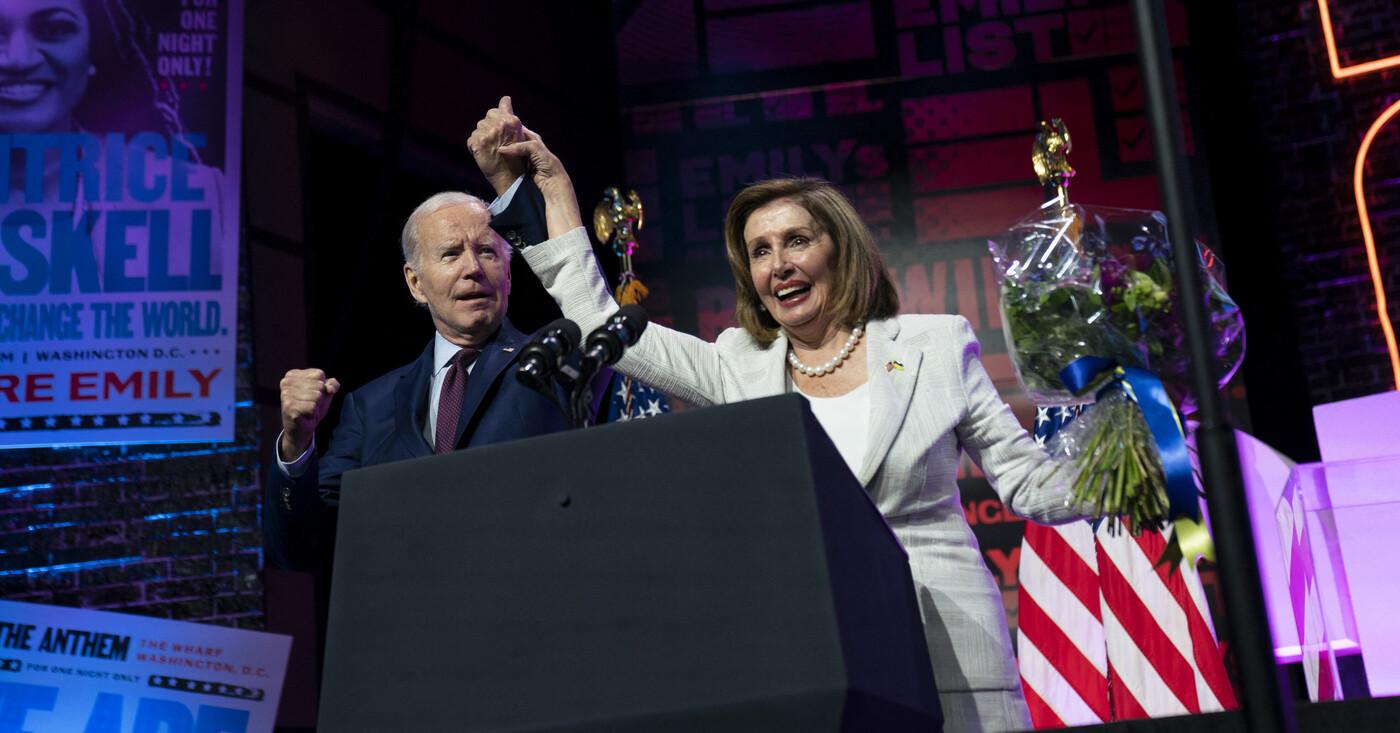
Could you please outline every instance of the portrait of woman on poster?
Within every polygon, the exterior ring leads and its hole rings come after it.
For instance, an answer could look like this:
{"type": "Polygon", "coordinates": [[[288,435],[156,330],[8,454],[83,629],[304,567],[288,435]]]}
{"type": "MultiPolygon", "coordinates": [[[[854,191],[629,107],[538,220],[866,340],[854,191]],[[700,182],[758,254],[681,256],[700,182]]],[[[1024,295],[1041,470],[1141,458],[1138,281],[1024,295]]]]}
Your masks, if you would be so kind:
{"type": "MultiPolygon", "coordinates": [[[[44,147],[42,204],[37,207],[24,190],[32,163],[15,147],[10,147],[8,203],[50,211],[72,209],[75,214],[157,206],[171,211],[170,267],[175,274],[188,271],[188,248],[179,244],[190,237],[188,210],[196,206],[213,209],[210,259],[215,275],[222,269],[218,247],[224,236],[220,171],[200,164],[201,150],[186,137],[181,120],[179,95],[174,85],[155,76],[152,55],[154,33],[138,9],[121,0],[0,0],[0,134],[78,134],[92,137],[83,149],[100,151],[93,165],[103,183],[61,181],[60,144],[44,147]],[[124,160],[130,178],[134,155],[147,183],[165,191],[138,204],[129,193],[111,198],[113,187],[104,182],[111,159],[124,160]],[[156,133],[164,150],[147,148],[113,156],[108,148],[114,139],[128,143],[139,133],[156,133]],[[177,173],[187,189],[204,191],[198,202],[175,201],[169,191],[172,173],[177,173]],[[176,168],[175,157],[190,161],[176,168]],[[60,187],[71,192],[60,201],[60,187]]],[[[127,265],[132,275],[145,269],[144,248],[127,265]]],[[[90,231],[95,243],[100,242],[103,217],[97,216],[90,231]]],[[[98,243],[94,254],[100,265],[104,252],[98,243]]]]}
{"type": "Polygon", "coordinates": [[[154,67],[149,54],[138,41],[151,33],[122,0],[0,0],[0,133],[30,133],[136,131],[150,130],[168,133],[179,129],[179,99],[147,72],[154,67]],[[127,30],[119,30],[119,18],[127,30]]]}

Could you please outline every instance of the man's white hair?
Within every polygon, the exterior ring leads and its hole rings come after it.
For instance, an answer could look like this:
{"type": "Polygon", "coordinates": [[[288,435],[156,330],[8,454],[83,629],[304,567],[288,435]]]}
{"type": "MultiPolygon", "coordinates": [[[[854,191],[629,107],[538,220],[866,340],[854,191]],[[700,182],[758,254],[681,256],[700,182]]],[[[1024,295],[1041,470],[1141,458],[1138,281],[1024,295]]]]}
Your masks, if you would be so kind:
{"type": "MultiPolygon", "coordinates": [[[[487,204],[479,198],[470,194],[458,191],[445,191],[434,194],[417,206],[407,219],[401,234],[401,248],[405,263],[417,263],[416,259],[418,250],[417,228],[424,219],[441,210],[452,206],[464,204],[475,204],[488,209],[487,204]]],[[[500,248],[504,250],[505,261],[508,265],[513,249],[507,243],[500,248]]]]}

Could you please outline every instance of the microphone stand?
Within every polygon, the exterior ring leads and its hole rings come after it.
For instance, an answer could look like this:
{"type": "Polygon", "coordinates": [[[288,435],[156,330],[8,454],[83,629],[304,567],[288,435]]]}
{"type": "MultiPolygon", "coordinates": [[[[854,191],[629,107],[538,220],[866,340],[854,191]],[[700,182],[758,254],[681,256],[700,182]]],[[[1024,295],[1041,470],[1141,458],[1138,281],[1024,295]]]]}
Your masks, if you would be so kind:
{"type": "Polygon", "coordinates": [[[573,372],[571,386],[569,384],[571,407],[573,414],[573,426],[579,428],[591,427],[593,423],[593,412],[592,405],[594,397],[593,382],[604,365],[604,360],[599,358],[591,348],[586,354],[583,349],[588,348],[587,342],[571,358],[566,368],[573,372]]]}
{"type": "Polygon", "coordinates": [[[582,379],[576,382],[571,394],[574,428],[586,428],[592,426],[591,408],[593,399],[592,376],[586,379],[582,379]]]}

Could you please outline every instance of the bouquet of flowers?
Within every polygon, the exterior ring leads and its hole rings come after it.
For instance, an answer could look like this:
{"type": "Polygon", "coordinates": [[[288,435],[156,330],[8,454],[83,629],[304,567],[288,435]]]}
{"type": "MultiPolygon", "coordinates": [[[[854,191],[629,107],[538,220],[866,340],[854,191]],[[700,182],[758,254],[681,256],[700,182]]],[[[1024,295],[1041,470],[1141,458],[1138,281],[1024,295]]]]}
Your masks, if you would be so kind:
{"type": "MultiPolygon", "coordinates": [[[[1158,434],[1164,414],[1180,434],[1178,411],[1189,413],[1193,408],[1176,272],[1164,218],[1159,212],[1070,205],[1062,193],[989,244],[999,272],[1001,309],[1011,357],[1029,397],[1039,405],[1095,404],[1051,438],[1050,451],[1073,459],[1077,470],[1072,499],[1100,516],[1121,516],[1131,532],[1160,527],[1169,517],[1167,475],[1158,434]],[[1155,401],[1156,421],[1143,415],[1155,401]]],[[[1238,308],[1223,289],[1221,265],[1209,250],[1197,243],[1206,301],[1213,328],[1215,353],[1223,386],[1242,361],[1244,348],[1243,322],[1238,308]]]]}

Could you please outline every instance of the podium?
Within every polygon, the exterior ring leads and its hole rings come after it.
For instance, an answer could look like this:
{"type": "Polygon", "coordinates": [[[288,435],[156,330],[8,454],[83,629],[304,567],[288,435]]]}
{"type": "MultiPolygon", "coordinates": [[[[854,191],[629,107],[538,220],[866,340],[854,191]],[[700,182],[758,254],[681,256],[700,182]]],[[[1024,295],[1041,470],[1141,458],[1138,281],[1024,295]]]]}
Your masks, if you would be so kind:
{"type": "Polygon", "coordinates": [[[319,731],[527,731],[733,731],[940,730],[941,717],[906,555],[799,395],[786,395],[361,469],[344,476],[333,579],[319,731]]]}

